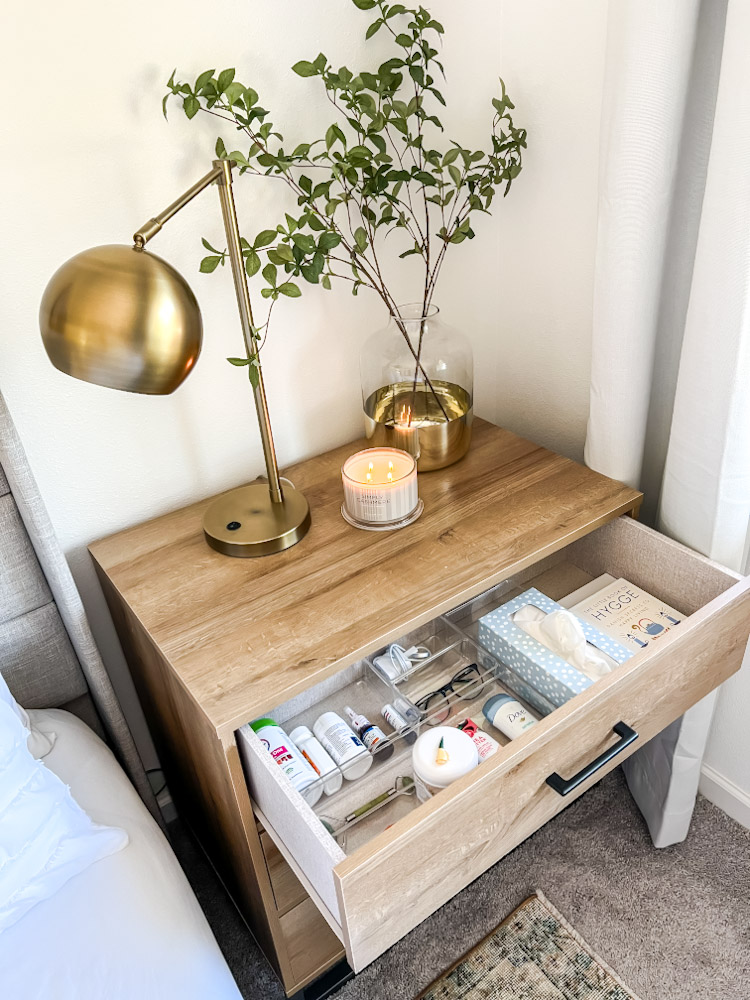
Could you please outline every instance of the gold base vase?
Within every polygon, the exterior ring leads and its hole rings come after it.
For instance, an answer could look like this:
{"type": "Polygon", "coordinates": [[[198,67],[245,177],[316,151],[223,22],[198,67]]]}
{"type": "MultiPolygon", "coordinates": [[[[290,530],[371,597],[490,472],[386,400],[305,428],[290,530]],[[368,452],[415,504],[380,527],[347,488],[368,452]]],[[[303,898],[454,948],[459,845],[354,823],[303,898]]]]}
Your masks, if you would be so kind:
{"type": "Polygon", "coordinates": [[[473,411],[473,364],[471,348],[466,337],[440,320],[438,307],[431,307],[424,315],[422,303],[397,306],[386,327],[373,333],[363,345],[360,362],[366,435],[373,445],[400,448],[416,457],[419,473],[443,468],[461,459],[470,448],[473,411]]]}

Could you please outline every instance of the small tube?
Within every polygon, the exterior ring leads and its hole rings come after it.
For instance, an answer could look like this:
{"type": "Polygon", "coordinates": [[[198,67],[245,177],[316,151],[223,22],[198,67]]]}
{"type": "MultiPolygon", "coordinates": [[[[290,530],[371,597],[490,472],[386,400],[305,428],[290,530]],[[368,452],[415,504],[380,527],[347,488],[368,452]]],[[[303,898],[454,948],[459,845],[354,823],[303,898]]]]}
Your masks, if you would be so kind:
{"type": "Polygon", "coordinates": [[[381,714],[388,725],[403,739],[406,744],[411,745],[416,741],[417,735],[411,728],[407,720],[390,704],[385,704],[381,710],[381,714]]]}

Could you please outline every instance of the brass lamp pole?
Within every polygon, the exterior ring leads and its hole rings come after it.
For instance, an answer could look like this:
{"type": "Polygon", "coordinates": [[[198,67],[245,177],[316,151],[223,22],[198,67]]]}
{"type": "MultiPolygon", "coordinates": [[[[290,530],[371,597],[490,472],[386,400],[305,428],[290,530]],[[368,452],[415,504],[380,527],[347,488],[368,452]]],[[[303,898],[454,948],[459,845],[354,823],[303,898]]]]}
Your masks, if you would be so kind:
{"type": "Polygon", "coordinates": [[[231,266],[247,358],[256,360],[258,377],[254,392],[268,482],[240,487],[219,497],[205,512],[203,528],[207,544],[226,555],[252,557],[282,551],[303,538],[310,526],[310,511],[304,496],[279,476],[259,355],[253,334],[253,320],[232,186],[231,163],[216,159],[210,172],[134,234],[134,246],[112,245],[89,249],[71,259],[54,274],[44,293],[40,309],[40,327],[45,348],[54,366],[66,374],[96,384],[127,391],[152,394],[170,394],[185,380],[199,356],[202,342],[202,321],[198,303],[183,277],[165,261],[145,249],[145,244],[161,230],[163,224],[212,183],[218,186],[231,266]]]}

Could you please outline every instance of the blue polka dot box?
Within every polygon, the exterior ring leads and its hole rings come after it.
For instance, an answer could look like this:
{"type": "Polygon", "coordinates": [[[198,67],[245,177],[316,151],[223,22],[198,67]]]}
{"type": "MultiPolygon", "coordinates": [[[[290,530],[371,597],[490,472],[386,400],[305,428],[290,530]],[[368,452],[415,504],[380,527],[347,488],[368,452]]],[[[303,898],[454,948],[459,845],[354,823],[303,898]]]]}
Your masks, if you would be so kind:
{"type": "MultiPolygon", "coordinates": [[[[511,615],[530,604],[547,613],[562,610],[561,606],[533,587],[522,594],[479,619],[478,641],[481,645],[511,668],[514,672],[558,707],[592,685],[593,681],[529,634],[511,620],[511,615]]],[[[588,642],[611,657],[619,664],[630,658],[634,653],[587,622],[578,619],[588,642]]]]}

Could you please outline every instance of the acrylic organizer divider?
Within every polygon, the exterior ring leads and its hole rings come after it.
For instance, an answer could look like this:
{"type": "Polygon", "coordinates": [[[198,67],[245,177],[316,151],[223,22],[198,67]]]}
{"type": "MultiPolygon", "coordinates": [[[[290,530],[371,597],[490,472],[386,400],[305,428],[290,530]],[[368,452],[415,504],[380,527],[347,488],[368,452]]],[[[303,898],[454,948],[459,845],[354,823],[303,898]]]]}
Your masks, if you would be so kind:
{"type": "MultiPolygon", "coordinates": [[[[468,717],[479,723],[501,745],[509,741],[484,721],[481,708],[491,695],[508,693],[525,701],[519,689],[525,685],[502,664],[443,616],[396,640],[405,649],[420,646],[428,653],[393,680],[384,677],[373,662],[388,649],[383,649],[312,688],[270,713],[287,734],[301,724],[313,731],[316,720],[325,712],[334,712],[346,721],[347,705],[382,729],[394,751],[384,759],[382,752],[373,754],[373,764],[362,777],[347,781],[345,764],[340,769],[344,779],[339,790],[330,795],[322,793],[326,776],[320,779],[321,795],[311,808],[345,853],[352,852],[418,806],[412,764],[413,736],[433,725],[457,726],[468,717]],[[405,729],[396,732],[380,714],[386,703],[392,705],[408,724],[405,729]],[[438,693],[421,712],[415,706],[429,694],[438,693]]],[[[534,705],[536,713],[547,714],[554,707],[534,705]]]]}

